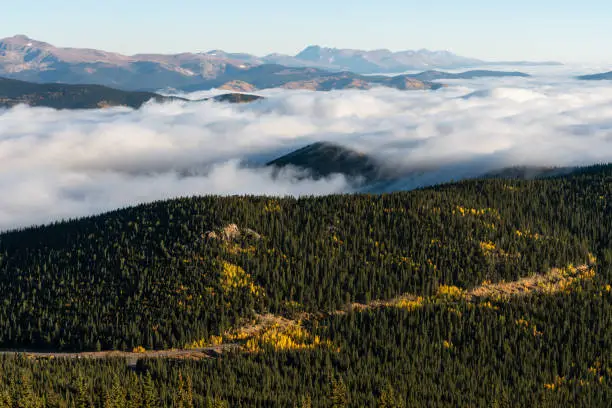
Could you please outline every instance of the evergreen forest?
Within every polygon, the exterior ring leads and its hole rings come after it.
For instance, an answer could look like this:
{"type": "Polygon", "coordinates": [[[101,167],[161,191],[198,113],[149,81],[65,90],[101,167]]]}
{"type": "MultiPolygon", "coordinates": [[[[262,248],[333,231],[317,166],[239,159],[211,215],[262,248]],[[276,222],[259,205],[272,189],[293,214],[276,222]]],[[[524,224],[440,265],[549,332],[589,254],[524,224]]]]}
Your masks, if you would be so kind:
{"type": "Polygon", "coordinates": [[[244,196],[183,198],[131,207],[96,216],[0,233],[0,407],[545,407],[609,407],[612,394],[612,164],[580,169],[570,175],[534,180],[487,179],[471,180],[407,192],[290,198],[244,196]]]}

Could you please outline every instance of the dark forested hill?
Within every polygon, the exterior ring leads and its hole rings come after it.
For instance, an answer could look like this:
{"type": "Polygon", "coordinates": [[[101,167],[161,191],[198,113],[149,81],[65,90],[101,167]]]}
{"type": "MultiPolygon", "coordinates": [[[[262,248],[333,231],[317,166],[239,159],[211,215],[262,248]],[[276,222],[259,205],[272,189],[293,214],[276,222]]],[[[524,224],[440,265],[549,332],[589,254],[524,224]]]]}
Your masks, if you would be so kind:
{"type": "MultiPolygon", "coordinates": [[[[5,107],[9,108],[21,104],[35,107],[40,106],[58,109],[93,109],[117,106],[124,106],[137,109],[150,100],[154,100],[159,102],[180,100],[187,101],[185,98],[165,96],[149,92],[123,91],[98,85],[39,84],[9,79],[0,78],[0,108],[5,107]]],[[[240,103],[251,102],[264,98],[260,96],[241,93],[227,93],[198,101],[212,100],[217,102],[240,103]]]]}
{"type": "Polygon", "coordinates": [[[374,159],[365,154],[328,142],[316,142],[287,154],[268,163],[266,165],[281,168],[289,166],[307,170],[310,176],[317,178],[325,177],[335,174],[341,174],[352,178],[361,179],[371,182],[385,177],[385,170],[383,166],[374,159]]]}
{"type": "Polygon", "coordinates": [[[20,104],[26,104],[30,106],[41,106],[59,109],[91,109],[115,106],[126,106],[134,108],[139,108],[146,102],[152,99],[159,101],[172,100],[178,98],[171,98],[148,92],[136,92],[124,91],[97,85],[38,84],[10,79],[0,78],[0,107],[10,107],[20,104]]]}
{"type": "MultiPolygon", "coordinates": [[[[147,204],[79,220],[0,234],[0,345],[5,348],[21,348],[78,350],[195,348],[228,342],[240,348],[219,360],[207,358],[199,361],[142,360],[131,373],[118,362],[53,362],[0,357],[0,369],[36,383],[41,398],[80,398],[100,404],[110,397],[139,406],[145,388],[168,406],[194,401],[197,407],[215,399],[236,406],[505,406],[605,406],[612,396],[612,216],[612,166],[597,166],[559,177],[529,181],[501,179],[475,180],[404,193],[293,198],[247,197],[195,197],[147,204]]],[[[0,397],[19,395],[28,383],[0,380],[0,397]]]]}

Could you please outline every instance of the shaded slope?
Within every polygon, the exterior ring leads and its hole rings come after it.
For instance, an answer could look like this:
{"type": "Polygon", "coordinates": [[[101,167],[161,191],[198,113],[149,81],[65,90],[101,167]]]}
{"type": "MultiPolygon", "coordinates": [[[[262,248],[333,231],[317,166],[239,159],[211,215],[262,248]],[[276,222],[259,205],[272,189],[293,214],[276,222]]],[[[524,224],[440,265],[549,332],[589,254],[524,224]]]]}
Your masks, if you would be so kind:
{"type": "Polygon", "coordinates": [[[114,89],[98,85],[39,84],[9,79],[0,78],[0,107],[10,107],[20,104],[24,104],[35,107],[39,106],[60,109],[91,109],[116,106],[125,106],[137,109],[150,100],[155,100],[159,102],[181,99],[173,97],[167,97],[148,92],[133,92],[114,89]]]}
{"type": "Polygon", "coordinates": [[[433,70],[415,74],[409,74],[410,77],[424,81],[451,79],[470,79],[484,77],[530,77],[531,75],[525,73],[513,71],[514,72],[483,70],[473,70],[460,73],[452,73],[433,70]]]}
{"type": "Polygon", "coordinates": [[[265,99],[264,97],[258,95],[239,93],[226,93],[228,94],[223,94],[212,97],[206,100],[212,100],[217,102],[236,103],[248,103],[260,100],[265,99]]]}
{"type": "Polygon", "coordinates": [[[273,166],[279,168],[290,166],[296,167],[307,170],[314,178],[320,178],[329,176],[333,174],[341,174],[353,178],[362,178],[366,181],[373,181],[385,175],[384,172],[375,160],[368,156],[344,147],[328,142],[316,142],[285,155],[267,163],[268,166],[273,166]]]}
{"type": "MultiPolygon", "coordinates": [[[[21,104],[36,107],[47,107],[57,109],[93,109],[117,106],[124,106],[137,109],[150,100],[154,100],[158,102],[175,101],[182,101],[186,102],[189,100],[178,97],[164,96],[149,92],[123,91],[99,85],[40,84],[8,79],[0,78],[0,107],[9,108],[21,104]]],[[[235,93],[227,93],[204,99],[199,101],[213,100],[217,102],[236,103],[247,103],[262,99],[263,97],[251,94],[235,93]]]]}
{"type": "Polygon", "coordinates": [[[583,80],[612,80],[612,71],[608,72],[588,75],[585,75],[577,77],[578,79],[583,80]]]}
{"type": "Polygon", "coordinates": [[[485,178],[495,178],[518,179],[528,180],[532,179],[550,177],[567,175],[576,170],[576,168],[570,167],[556,167],[534,166],[514,166],[490,172],[484,175],[485,178]]]}

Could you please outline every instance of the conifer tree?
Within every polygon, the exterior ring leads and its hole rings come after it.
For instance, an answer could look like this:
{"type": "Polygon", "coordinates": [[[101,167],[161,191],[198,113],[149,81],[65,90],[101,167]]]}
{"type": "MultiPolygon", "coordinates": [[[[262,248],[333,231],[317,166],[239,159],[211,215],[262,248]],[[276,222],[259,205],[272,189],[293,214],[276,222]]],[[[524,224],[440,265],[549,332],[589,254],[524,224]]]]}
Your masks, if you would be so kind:
{"type": "Polygon", "coordinates": [[[90,395],[90,391],[86,381],[84,377],[79,373],[76,379],[76,387],[77,391],[76,402],[76,408],[89,408],[93,405],[91,401],[90,395]]]}
{"type": "Polygon", "coordinates": [[[142,388],[143,392],[143,408],[158,408],[160,407],[158,394],[150,372],[151,371],[147,371],[144,379],[142,388]]]}
{"type": "Polygon", "coordinates": [[[337,380],[336,378],[332,376],[332,393],[330,398],[331,402],[332,408],[344,408],[348,406],[349,401],[348,394],[348,390],[341,376],[337,380]]]}

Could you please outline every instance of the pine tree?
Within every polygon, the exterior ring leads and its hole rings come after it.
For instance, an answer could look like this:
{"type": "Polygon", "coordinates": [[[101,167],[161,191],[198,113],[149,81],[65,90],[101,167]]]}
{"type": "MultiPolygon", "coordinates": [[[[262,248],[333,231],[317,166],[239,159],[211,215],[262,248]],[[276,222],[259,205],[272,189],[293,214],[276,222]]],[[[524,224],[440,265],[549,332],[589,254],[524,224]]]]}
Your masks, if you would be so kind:
{"type": "Polygon", "coordinates": [[[208,398],[206,408],[229,408],[229,403],[226,401],[224,401],[217,397],[213,398],[208,398]]]}
{"type": "Polygon", "coordinates": [[[0,391],[0,408],[12,408],[13,406],[13,401],[10,390],[5,389],[0,391]]]}
{"type": "Polygon", "coordinates": [[[405,404],[402,398],[398,396],[394,388],[389,384],[387,384],[381,394],[378,405],[379,408],[404,408],[405,404]]]}
{"type": "Polygon", "coordinates": [[[80,373],[76,379],[76,390],[77,388],[76,407],[79,408],[89,408],[93,405],[90,398],[90,393],[89,388],[85,379],[80,373]]]}
{"type": "Polygon", "coordinates": [[[344,408],[348,406],[349,399],[348,398],[348,391],[346,385],[341,377],[337,380],[332,376],[332,393],[330,398],[331,400],[332,408],[344,408]]]}
{"type": "Polygon", "coordinates": [[[143,381],[143,408],[159,408],[160,406],[158,394],[156,388],[150,373],[148,371],[143,381]]]}
{"type": "Polygon", "coordinates": [[[43,400],[36,395],[32,387],[30,375],[25,373],[21,377],[18,391],[17,392],[17,398],[15,398],[16,408],[43,408],[43,400]]]}
{"type": "Polygon", "coordinates": [[[193,408],[193,394],[191,376],[184,378],[182,372],[179,372],[179,380],[177,400],[177,407],[182,408],[193,408]]]}
{"type": "Polygon", "coordinates": [[[310,395],[308,393],[307,395],[301,398],[301,404],[300,408],[312,408],[312,400],[310,395]]]}
{"type": "Polygon", "coordinates": [[[120,382],[117,373],[114,376],[112,385],[110,391],[107,391],[104,403],[104,408],[124,408],[127,406],[126,393],[120,382]]]}

